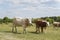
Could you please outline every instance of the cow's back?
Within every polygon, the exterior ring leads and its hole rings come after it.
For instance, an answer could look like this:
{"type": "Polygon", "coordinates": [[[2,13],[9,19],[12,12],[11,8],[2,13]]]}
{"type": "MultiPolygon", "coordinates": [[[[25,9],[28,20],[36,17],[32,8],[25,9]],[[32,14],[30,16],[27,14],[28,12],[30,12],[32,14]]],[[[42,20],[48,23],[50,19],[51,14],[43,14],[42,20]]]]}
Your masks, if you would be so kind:
{"type": "Polygon", "coordinates": [[[15,18],[17,19],[13,19],[13,24],[18,26],[19,24],[21,26],[23,24],[23,20],[21,19],[15,18]]]}
{"type": "Polygon", "coordinates": [[[36,25],[40,27],[46,27],[47,25],[47,23],[45,22],[40,21],[36,21],[36,25]]]}
{"type": "Polygon", "coordinates": [[[13,20],[13,24],[17,26],[24,26],[22,25],[27,26],[29,25],[29,19],[26,18],[22,19],[18,18],[14,18],[13,20]]]}

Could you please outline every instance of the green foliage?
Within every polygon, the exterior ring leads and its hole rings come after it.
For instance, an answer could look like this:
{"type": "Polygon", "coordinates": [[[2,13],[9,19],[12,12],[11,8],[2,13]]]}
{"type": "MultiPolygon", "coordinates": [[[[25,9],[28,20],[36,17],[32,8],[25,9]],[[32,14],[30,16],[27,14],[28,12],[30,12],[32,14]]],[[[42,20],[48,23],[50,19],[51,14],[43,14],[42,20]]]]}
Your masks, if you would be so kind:
{"type": "Polygon", "coordinates": [[[3,23],[9,24],[8,23],[12,22],[13,19],[7,18],[9,17],[4,17],[3,19],[3,23]]]}
{"type": "Polygon", "coordinates": [[[60,22],[60,16],[54,16],[52,17],[41,17],[41,19],[49,21],[51,23],[53,23],[55,21],[60,22]]]}
{"type": "Polygon", "coordinates": [[[34,23],[39,19],[37,18],[33,18],[32,21],[32,23],[34,23]]]}
{"type": "Polygon", "coordinates": [[[58,16],[56,20],[58,22],[60,22],[60,16],[58,16]]]}
{"type": "Polygon", "coordinates": [[[45,19],[49,17],[41,17],[41,19],[45,20],[45,19]]]}
{"type": "Polygon", "coordinates": [[[54,21],[54,20],[50,18],[46,18],[47,21],[51,23],[55,22],[54,21]]]}
{"type": "Polygon", "coordinates": [[[8,23],[12,23],[13,19],[9,18],[8,21],[8,23]]]}
{"type": "Polygon", "coordinates": [[[0,18],[0,24],[2,24],[3,23],[3,19],[0,18]]]}
{"type": "Polygon", "coordinates": [[[3,23],[6,23],[7,24],[9,20],[9,18],[8,17],[4,17],[3,19],[3,23]]]}
{"type": "MultiPolygon", "coordinates": [[[[56,16],[52,17],[46,17],[36,18],[32,18],[32,23],[36,22],[38,19],[41,20],[46,20],[51,23],[53,23],[55,21],[60,22],[60,16],[56,16]]],[[[3,17],[5,18],[0,18],[0,24],[5,23],[7,24],[12,22],[14,20],[8,17],[3,17]]]]}

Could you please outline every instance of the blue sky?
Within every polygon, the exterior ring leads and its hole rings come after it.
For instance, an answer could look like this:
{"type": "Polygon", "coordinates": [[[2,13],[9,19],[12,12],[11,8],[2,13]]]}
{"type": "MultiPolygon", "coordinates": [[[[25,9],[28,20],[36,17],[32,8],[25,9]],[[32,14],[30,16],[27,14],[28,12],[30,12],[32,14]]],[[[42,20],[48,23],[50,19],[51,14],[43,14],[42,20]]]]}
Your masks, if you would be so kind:
{"type": "Polygon", "coordinates": [[[0,17],[6,17],[4,16],[12,17],[16,16],[17,17],[31,17],[29,18],[33,17],[36,18],[34,17],[39,17],[52,16],[60,16],[60,0],[0,0],[0,17]]]}

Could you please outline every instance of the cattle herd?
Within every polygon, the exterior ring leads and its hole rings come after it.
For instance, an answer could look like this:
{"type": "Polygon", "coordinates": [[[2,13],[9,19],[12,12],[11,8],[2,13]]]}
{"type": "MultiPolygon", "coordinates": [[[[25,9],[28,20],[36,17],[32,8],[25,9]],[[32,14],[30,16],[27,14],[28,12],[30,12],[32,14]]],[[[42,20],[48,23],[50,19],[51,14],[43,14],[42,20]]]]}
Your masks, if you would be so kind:
{"type": "MultiPolygon", "coordinates": [[[[23,28],[23,33],[26,33],[26,28],[32,23],[31,20],[30,20],[27,18],[15,18],[17,17],[13,18],[13,24],[12,31],[13,33],[15,28],[15,32],[17,32],[17,28],[15,27],[19,26],[22,26],[23,28]]],[[[48,25],[49,27],[49,22],[48,22],[44,20],[38,20],[33,23],[36,25],[36,33],[40,33],[40,28],[41,30],[42,33],[44,28],[45,30],[47,27],[48,25]]],[[[53,22],[54,27],[60,27],[60,22],[53,22]]]]}

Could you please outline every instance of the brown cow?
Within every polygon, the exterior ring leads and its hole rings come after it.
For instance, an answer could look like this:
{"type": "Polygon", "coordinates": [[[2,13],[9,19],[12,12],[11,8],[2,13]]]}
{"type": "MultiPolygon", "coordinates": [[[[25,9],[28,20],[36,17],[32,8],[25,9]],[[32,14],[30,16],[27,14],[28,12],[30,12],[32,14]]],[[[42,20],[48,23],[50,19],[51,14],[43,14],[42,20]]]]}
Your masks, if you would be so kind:
{"type": "Polygon", "coordinates": [[[22,26],[23,28],[23,33],[26,33],[26,28],[29,24],[29,19],[25,18],[21,19],[19,18],[13,18],[13,22],[12,33],[14,31],[14,27],[15,28],[15,32],[17,32],[17,28],[16,27],[18,26],[22,26]]]}
{"type": "Polygon", "coordinates": [[[45,28],[46,30],[47,24],[47,23],[43,21],[37,21],[35,22],[36,26],[36,32],[38,32],[39,31],[40,33],[39,27],[40,29],[41,27],[41,32],[43,32],[43,28],[45,28]]]}

